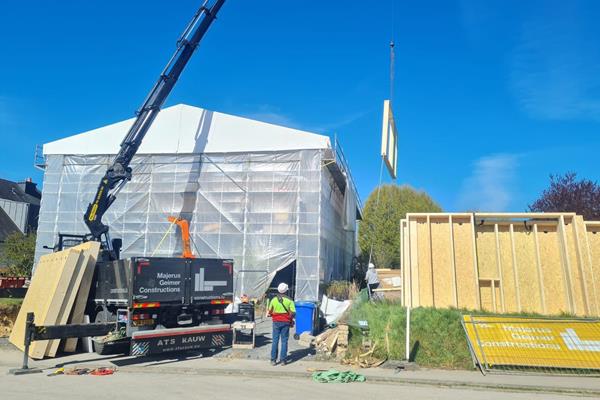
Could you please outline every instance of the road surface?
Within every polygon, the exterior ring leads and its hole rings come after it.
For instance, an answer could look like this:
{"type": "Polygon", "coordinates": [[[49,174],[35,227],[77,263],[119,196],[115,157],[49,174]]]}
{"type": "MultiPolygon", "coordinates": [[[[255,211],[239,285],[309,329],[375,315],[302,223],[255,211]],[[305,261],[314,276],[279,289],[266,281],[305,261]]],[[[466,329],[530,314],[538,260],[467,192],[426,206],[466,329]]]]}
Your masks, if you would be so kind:
{"type": "Polygon", "coordinates": [[[0,375],[0,385],[3,399],[19,400],[44,399],[77,400],[88,398],[114,400],[141,399],[203,399],[226,400],[237,399],[254,400],[283,399],[287,400],[330,399],[334,400],[349,399],[408,399],[412,400],[427,399],[496,400],[545,400],[572,399],[577,398],[572,396],[537,393],[522,393],[482,390],[378,383],[321,384],[313,382],[308,378],[285,378],[285,367],[279,367],[282,378],[271,378],[189,375],[185,374],[135,373],[120,371],[111,376],[55,376],[49,377],[44,374],[24,375],[20,376],[0,375]]]}

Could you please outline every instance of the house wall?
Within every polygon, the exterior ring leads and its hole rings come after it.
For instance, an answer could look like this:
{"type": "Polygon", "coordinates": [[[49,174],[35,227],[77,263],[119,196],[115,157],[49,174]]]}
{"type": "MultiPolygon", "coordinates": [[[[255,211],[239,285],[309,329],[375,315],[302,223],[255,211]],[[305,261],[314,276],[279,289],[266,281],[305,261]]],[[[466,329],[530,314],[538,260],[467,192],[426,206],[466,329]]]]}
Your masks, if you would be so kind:
{"type": "Polygon", "coordinates": [[[30,212],[30,204],[23,202],[18,202],[5,199],[0,199],[0,206],[5,212],[8,215],[21,231],[23,233],[27,232],[28,223],[30,212]]]}

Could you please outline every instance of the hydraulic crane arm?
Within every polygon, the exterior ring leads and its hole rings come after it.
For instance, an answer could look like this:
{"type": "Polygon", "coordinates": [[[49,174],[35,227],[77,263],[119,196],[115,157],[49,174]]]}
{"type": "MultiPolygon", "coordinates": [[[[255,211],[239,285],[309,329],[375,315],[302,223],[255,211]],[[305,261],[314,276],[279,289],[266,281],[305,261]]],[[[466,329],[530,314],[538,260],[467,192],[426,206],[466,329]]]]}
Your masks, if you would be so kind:
{"type": "Polygon", "coordinates": [[[109,229],[102,221],[102,217],[115,200],[118,193],[127,181],[131,180],[132,174],[130,163],[137,151],[142,141],[189,60],[223,4],[226,0],[216,0],[211,7],[207,7],[208,0],[205,0],[183,32],[177,43],[177,49],[160,76],[141,107],[136,113],[136,118],[121,144],[120,149],[113,162],[101,180],[92,203],[90,203],[84,216],[84,220],[90,231],[90,236],[92,240],[103,242],[112,254],[112,244],[108,233],[109,229]]]}

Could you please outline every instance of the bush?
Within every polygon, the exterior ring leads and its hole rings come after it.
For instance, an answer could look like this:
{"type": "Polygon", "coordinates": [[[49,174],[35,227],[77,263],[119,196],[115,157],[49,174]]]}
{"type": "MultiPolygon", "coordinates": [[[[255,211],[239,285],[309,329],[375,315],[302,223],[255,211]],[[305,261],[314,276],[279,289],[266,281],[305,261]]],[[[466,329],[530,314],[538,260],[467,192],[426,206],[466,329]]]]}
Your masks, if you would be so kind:
{"type": "Polygon", "coordinates": [[[33,269],[34,258],[36,238],[35,234],[23,235],[17,232],[12,234],[7,237],[2,248],[2,263],[7,266],[6,271],[8,276],[30,277],[33,269]]]}
{"type": "Polygon", "coordinates": [[[347,300],[355,298],[358,293],[358,287],[355,282],[341,281],[331,281],[325,291],[327,297],[331,299],[340,301],[347,300]]]}

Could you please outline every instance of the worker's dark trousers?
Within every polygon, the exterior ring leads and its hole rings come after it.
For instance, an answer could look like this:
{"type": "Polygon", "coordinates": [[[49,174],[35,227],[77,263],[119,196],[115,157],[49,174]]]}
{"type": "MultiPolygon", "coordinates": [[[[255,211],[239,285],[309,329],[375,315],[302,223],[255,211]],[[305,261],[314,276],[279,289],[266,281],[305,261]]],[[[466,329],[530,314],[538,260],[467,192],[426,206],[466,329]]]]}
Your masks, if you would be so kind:
{"type": "Polygon", "coordinates": [[[379,287],[379,283],[376,283],[372,284],[368,284],[368,288],[370,296],[371,297],[372,297],[374,293],[373,290],[379,287]]]}
{"type": "Polygon", "coordinates": [[[279,341],[281,338],[281,346],[280,361],[284,361],[287,356],[288,340],[289,336],[290,324],[286,322],[273,322],[272,342],[271,357],[271,361],[276,361],[278,354],[278,347],[279,341]]]}

